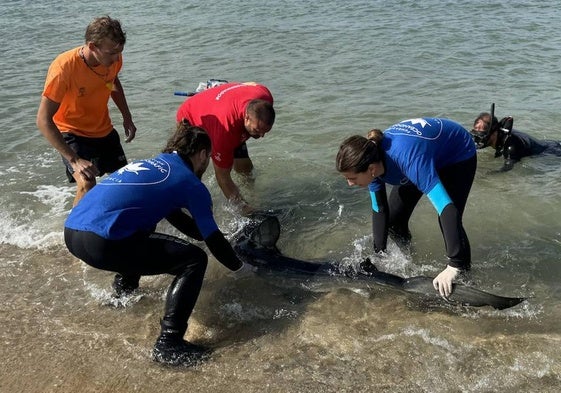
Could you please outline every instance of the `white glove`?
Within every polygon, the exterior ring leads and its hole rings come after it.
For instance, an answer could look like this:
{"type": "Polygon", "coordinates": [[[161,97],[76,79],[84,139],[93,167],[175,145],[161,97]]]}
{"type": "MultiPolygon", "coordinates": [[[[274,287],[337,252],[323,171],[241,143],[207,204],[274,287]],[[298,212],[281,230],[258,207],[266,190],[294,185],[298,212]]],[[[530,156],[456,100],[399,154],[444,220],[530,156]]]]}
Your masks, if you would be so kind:
{"type": "Polygon", "coordinates": [[[458,275],[460,271],[460,269],[453,267],[448,265],[441,273],[437,275],[433,282],[434,289],[439,291],[440,295],[445,298],[448,298],[452,292],[452,284],[455,279],[458,275]]]}
{"type": "Polygon", "coordinates": [[[232,271],[231,274],[235,280],[240,279],[253,275],[255,268],[251,265],[247,263],[243,263],[242,267],[235,271],[232,271]]]}

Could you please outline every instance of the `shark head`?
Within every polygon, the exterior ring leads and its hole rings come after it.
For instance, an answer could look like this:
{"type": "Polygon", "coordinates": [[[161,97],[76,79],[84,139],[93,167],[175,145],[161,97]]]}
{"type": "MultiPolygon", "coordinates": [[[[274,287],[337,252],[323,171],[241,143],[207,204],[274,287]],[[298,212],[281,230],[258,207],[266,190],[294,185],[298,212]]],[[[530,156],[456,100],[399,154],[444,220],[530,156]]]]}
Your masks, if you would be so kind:
{"type": "Polygon", "coordinates": [[[251,221],[242,230],[241,236],[240,240],[244,239],[254,247],[259,248],[275,248],[280,235],[280,222],[276,216],[264,214],[255,214],[251,216],[251,221]]]}
{"type": "Polygon", "coordinates": [[[267,248],[275,248],[280,235],[280,223],[277,217],[269,215],[257,215],[251,218],[254,220],[254,225],[250,225],[248,236],[251,241],[257,246],[267,248]]]}

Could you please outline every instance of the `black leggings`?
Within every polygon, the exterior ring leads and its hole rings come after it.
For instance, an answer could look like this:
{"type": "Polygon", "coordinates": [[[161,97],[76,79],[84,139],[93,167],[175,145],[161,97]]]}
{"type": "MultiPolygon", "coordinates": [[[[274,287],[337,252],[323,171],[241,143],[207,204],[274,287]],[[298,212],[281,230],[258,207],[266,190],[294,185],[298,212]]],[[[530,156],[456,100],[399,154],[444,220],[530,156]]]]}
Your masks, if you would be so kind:
{"type": "Polygon", "coordinates": [[[207,255],[202,249],[179,238],[159,233],[139,234],[120,240],[107,240],[94,233],[65,228],[64,233],[66,246],[72,254],[94,268],[117,272],[126,277],[138,277],[146,275],[170,274],[176,276],[168,290],[165,309],[164,322],[178,330],[185,332],[187,325],[187,321],[194,307],[201,289],[208,259],[207,255]]]}
{"type": "MultiPolygon", "coordinates": [[[[445,167],[437,172],[443,185],[462,217],[467,200],[475,175],[477,163],[477,158],[475,154],[473,157],[467,160],[445,167]]],[[[389,204],[389,226],[399,233],[405,235],[408,231],[408,223],[414,209],[423,194],[413,183],[409,182],[405,184],[395,187],[391,190],[388,202],[389,204]]]]}
{"type": "MultiPolygon", "coordinates": [[[[443,168],[438,171],[439,178],[454,204],[446,207],[439,218],[439,224],[443,236],[450,265],[458,268],[469,269],[471,262],[471,251],[469,241],[462,222],[462,217],[475,175],[477,163],[477,158],[475,154],[472,158],[443,168]]],[[[410,238],[408,223],[414,208],[423,194],[416,186],[409,182],[409,183],[395,187],[391,191],[389,199],[389,227],[391,232],[406,239],[410,238]]]]}

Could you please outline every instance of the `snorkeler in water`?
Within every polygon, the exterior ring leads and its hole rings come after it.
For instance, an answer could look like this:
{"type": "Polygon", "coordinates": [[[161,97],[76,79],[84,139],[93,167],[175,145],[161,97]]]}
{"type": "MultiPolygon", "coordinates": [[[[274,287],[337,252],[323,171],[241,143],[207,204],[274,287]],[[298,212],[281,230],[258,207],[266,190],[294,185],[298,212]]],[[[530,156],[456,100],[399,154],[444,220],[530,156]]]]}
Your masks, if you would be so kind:
{"type": "Polygon", "coordinates": [[[473,128],[470,132],[479,150],[489,146],[495,148],[495,158],[502,156],[504,157],[504,164],[500,171],[504,172],[512,169],[515,163],[519,161],[524,157],[545,154],[550,154],[561,156],[561,142],[552,140],[538,140],[525,133],[513,129],[513,118],[510,116],[505,117],[499,121],[494,115],[494,104],[491,105],[491,113],[483,112],[475,119],[473,128]]]}

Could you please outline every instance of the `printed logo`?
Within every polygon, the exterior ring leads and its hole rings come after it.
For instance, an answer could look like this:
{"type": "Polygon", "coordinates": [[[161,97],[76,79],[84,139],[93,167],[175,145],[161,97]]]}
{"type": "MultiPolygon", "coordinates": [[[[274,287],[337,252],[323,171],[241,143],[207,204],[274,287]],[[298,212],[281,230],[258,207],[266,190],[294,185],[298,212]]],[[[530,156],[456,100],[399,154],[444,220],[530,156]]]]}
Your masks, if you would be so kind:
{"type": "Polygon", "coordinates": [[[404,122],[409,122],[413,125],[417,124],[421,125],[422,128],[424,128],[428,123],[425,119],[421,118],[417,118],[415,119],[411,119],[404,122]]]}
{"type": "Polygon", "coordinates": [[[443,125],[441,120],[436,118],[412,118],[414,119],[405,120],[399,123],[393,125],[384,132],[385,134],[392,135],[399,135],[412,137],[416,137],[429,140],[434,140],[441,134],[443,125]]]}
{"type": "Polygon", "coordinates": [[[227,88],[218,93],[215,98],[216,101],[219,101],[224,94],[232,90],[244,87],[244,84],[239,84],[227,88]]]}
{"type": "Polygon", "coordinates": [[[125,172],[131,172],[137,175],[138,175],[140,171],[145,171],[149,170],[148,168],[144,168],[142,162],[133,162],[118,170],[118,174],[122,174],[125,172]]]}
{"type": "Polygon", "coordinates": [[[161,183],[166,181],[170,174],[171,169],[169,163],[162,159],[154,158],[154,159],[132,162],[118,170],[98,184],[107,186],[122,185],[131,185],[142,186],[161,183]]]}

